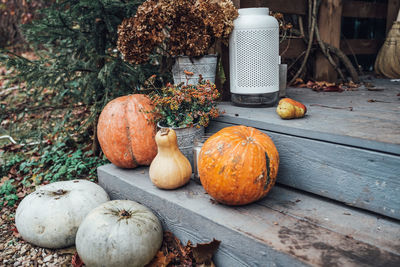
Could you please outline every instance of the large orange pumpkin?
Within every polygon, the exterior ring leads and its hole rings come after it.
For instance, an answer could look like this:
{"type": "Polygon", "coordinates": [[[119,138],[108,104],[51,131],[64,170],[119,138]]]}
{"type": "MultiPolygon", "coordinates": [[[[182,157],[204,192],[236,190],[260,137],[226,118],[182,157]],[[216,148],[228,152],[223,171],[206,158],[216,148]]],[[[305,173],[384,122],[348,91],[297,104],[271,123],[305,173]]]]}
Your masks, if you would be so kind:
{"type": "Polygon", "coordinates": [[[134,168],[140,165],[150,165],[157,153],[157,147],[155,141],[156,127],[154,123],[150,121],[153,115],[143,111],[149,111],[153,109],[151,101],[146,95],[136,94],[117,98],[108,103],[103,110],[99,118],[97,129],[98,140],[105,155],[112,163],[119,167],[126,168],[134,168]]]}
{"type": "Polygon", "coordinates": [[[275,183],[277,175],[279,163],[279,154],[273,142],[269,136],[254,128],[243,126],[231,126],[223,129],[210,137],[204,144],[199,154],[198,169],[201,182],[207,193],[219,202],[229,205],[244,205],[258,200],[266,195],[275,183]]]}

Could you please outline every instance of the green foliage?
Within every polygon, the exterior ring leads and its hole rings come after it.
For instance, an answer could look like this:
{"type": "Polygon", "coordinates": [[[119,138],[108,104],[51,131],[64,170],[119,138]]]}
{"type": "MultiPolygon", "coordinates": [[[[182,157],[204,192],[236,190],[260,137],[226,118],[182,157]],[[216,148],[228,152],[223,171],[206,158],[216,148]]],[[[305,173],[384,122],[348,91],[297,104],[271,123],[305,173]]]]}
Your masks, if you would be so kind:
{"type": "Polygon", "coordinates": [[[85,179],[93,181],[97,179],[96,168],[109,162],[106,158],[93,155],[92,151],[88,149],[84,149],[81,145],[71,145],[66,142],[47,145],[39,150],[39,147],[29,152],[30,156],[28,160],[28,155],[23,156],[19,153],[8,153],[4,163],[0,168],[0,178],[3,177],[4,181],[0,188],[0,207],[6,203],[10,206],[13,206],[19,198],[16,193],[18,188],[18,192],[23,191],[21,187],[30,188],[43,183],[54,182],[64,180],[81,179],[85,179]],[[10,169],[15,169],[11,174],[10,169]]]}
{"type": "MultiPolygon", "coordinates": [[[[18,197],[16,194],[16,188],[13,183],[16,181],[13,179],[8,179],[10,180],[5,180],[3,184],[0,187],[0,207],[4,205],[6,201],[9,206],[13,206],[18,199],[18,197]]],[[[24,161],[24,157],[19,154],[12,154],[12,156],[7,159],[8,158],[5,158],[5,162],[0,167],[0,179],[4,177],[7,178],[7,176],[12,167],[16,166],[22,162],[24,161]]],[[[0,154],[1,157],[5,156],[2,154],[0,154]]]]}
{"type": "MultiPolygon", "coordinates": [[[[18,164],[24,161],[24,157],[19,154],[13,154],[13,156],[8,159],[6,157],[5,162],[5,163],[0,165],[0,178],[4,176],[7,176],[10,170],[13,166],[18,164]]],[[[1,153],[0,156],[2,156],[1,153]]]]}
{"type": "Polygon", "coordinates": [[[16,189],[13,184],[14,180],[15,179],[11,179],[4,182],[4,183],[0,188],[0,206],[3,206],[4,202],[8,201],[7,202],[7,203],[9,206],[13,206],[18,199],[18,196],[15,194],[16,190],[16,189]]]}
{"type": "MultiPolygon", "coordinates": [[[[57,144],[45,147],[41,153],[41,157],[33,157],[19,165],[19,170],[23,175],[30,174],[29,179],[36,183],[42,182],[43,180],[53,182],[60,180],[82,179],[86,179],[94,181],[96,178],[96,168],[108,162],[106,159],[94,156],[91,150],[85,152],[80,148],[77,149],[69,147],[64,143],[57,143],[57,144]]],[[[28,179],[24,179],[24,183],[26,183],[28,179]]]]}
{"type": "MultiPolygon", "coordinates": [[[[27,106],[24,110],[36,110],[44,106],[51,106],[51,111],[61,107],[68,107],[71,111],[78,105],[87,107],[90,111],[90,116],[85,125],[79,125],[72,129],[76,132],[85,128],[96,120],[104,105],[115,97],[131,93],[139,92],[142,82],[148,77],[157,72],[156,67],[152,65],[131,65],[122,60],[120,53],[116,49],[117,29],[123,18],[133,16],[142,0],[60,0],[54,2],[50,7],[42,10],[37,19],[23,27],[26,39],[34,50],[37,58],[29,59],[4,50],[0,55],[0,61],[6,62],[7,68],[12,68],[16,70],[11,82],[26,82],[27,106]]],[[[71,118],[66,114],[57,127],[62,131],[62,126],[71,118]]]]}

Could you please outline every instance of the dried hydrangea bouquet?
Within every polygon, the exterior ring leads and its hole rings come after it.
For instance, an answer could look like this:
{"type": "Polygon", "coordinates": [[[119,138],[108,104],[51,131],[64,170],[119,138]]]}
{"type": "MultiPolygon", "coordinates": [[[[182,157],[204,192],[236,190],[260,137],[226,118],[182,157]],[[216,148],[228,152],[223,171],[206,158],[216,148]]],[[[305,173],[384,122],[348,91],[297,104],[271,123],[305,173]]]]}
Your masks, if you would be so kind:
{"type": "MultiPolygon", "coordinates": [[[[199,58],[209,54],[214,54],[219,40],[227,44],[229,35],[233,28],[233,20],[239,15],[231,0],[146,0],[138,9],[134,17],[125,19],[119,27],[118,32],[118,48],[123,55],[125,60],[131,63],[139,64],[151,61],[153,55],[162,56],[164,60],[160,61],[160,57],[155,57],[157,62],[168,62],[168,59],[174,59],[179,56],[186,56],[190,63],[199,58]]],[[[206,80],[208,78],[204,71],[207,71],[207,67],[201,66],[200,69],[191,69],[184,66],[184,69],[194,72],[196,77],[201,73],[206,80]]],[[[183,80],[186,80],[185,75],[181,73],[183,80]]],[[[174,60],[178,63],[182,61],[174,60]]]]}

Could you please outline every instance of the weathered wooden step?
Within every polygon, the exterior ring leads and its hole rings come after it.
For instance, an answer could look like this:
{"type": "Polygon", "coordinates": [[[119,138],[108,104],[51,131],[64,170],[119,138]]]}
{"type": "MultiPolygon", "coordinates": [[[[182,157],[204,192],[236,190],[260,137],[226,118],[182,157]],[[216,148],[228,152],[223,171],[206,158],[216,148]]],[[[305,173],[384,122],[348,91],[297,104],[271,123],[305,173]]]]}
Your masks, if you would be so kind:
{"type": "Polygon", "coordinates": [[[222,128],[240,124],[257,128],[267,133],[275,142],[281,158],[277,182],[286,185],[336,200],[354,206],[394,218],[400,219],[400,101],[396,95],[400,93],[400,86],[388,84],[382,91],[370,91],[361,88],[357,91],[348,91],[340,93],[318,93],[306,88],[287,88],[289,96],[305,104],[308,109],[308,115],[304,118],[296,120],[282,120],[276,113],[274,108],[248,108],[234,106],[230,103],[222,103],[219,108],[225,111],[224,115],[214,120],[207,129],[208,132],[215,132],[222,128]]]}
{"type": "Polygon", "coordinates": [[[223,242],[215,257],[216,266],[301,266],[305,265],[326,266],[400,266],[400,226],[399,222],[337,203],[320,197],[282,186],[275,186],[266,198],[253,204],[240,207],[232,207],[216,204],[205,192],[202,186],[192,181],[184,187],[174,191],[160,190],[151,183],[148,176],[148,168],[143,167],[132,170],[124,170],[110,164],[98,168],[99,183],[110,195],[112,199],[129,199],[137,201],[151,208],[162,221],[164,228],[171,231],[184,242],[190,240],[195,243],[200,242],[207,242],[215,238],[223,242]]]}

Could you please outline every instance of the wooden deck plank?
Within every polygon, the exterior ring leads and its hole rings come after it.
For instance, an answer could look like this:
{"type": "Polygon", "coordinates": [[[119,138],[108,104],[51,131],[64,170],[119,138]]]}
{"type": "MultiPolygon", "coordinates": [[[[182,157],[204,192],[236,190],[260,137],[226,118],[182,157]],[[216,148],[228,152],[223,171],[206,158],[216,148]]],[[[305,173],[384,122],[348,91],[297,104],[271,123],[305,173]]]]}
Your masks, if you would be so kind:
{"type": "Polygon", "coordinates": [[[282,120],[276,113],[275,108],[251,108],[234,106],[230,103],[221,103],[220,108],[225,111],[224,116],[216,119],[206,131],[213,132],[225,127],[242,124],[260,129],[269,134],[276,144],[281,157],[281,162],[278,177],[278,183],[309,192],[394,218],[400,219],[400,99],[398,95],[400,91],[400,83],[391,82],[387,80],[371,80],[375,85],[374,89],[379,91],[369,91],[365,86],[355,91],[317,93],[307,88],[288,88],[287,93],[289,97],[302,102],[308,107],[308,114],[305,118],[294,120],[282,120]]]}
{"type": "Polygon", "coordinates": [[[98,168],[99,182],[110,195],[112,199],[129,199],[137,201],[151,208],[162,221],[164,229],[170,230],[183,241],[206,242],[214,238],[221,240],[221,246],[214,258],[217,266],[301,266],[305,265],[324,266],[335,264],[342,266],[357,266],[361,265],[380,266],[396,266],[400,260],[400,227],[398,222],[382,219],[375,215],[361,212],[354,209],[330,202],[327,202],[320,198],[276,186],[265,199],[257,203],[240,207],[230,207],[212,203],[202,187],[192,181],[186,187],[171,191],[157,189],[148,178],[148,168],[139,168],[132,170],[124,170],[110,164],[98,168]]]}
{"type": "MultiPolygon", "coordinates": [[[[147,168],[138,168],[134,170],[124,170],[111,165],[98,167],[99,183],[108,193],[112,199],[128,199],[136,201],[152,209],[161,221],[164,229],[173,232],[184,244],[189,240],[193,243],[209,242],[214,238],[223,241],[214,259],[217,266],[237,267],[246,266],[308,266],[290,255],[277,251],[250,235],[253,231],[244,225],[247,217],[248,222],[253,223],[251,219],[244,214],[231,213],[228,208],[211,204],[209,198],[198,184],[191,182],[189,186],[173,191],[159,190],[149,180],[147,168]],[[242,233],[241,228],[245,231],[249,234],[242,233]]],[[[270,219],[279,220],[276,216],[282,216],[279,212],[274,212],[270,219]]],[[[271,220],[267,226],[273,225],[271,220]]]]}
{"type": "MultiPolygon", "coordinates": [[[[393,155],[315,140],[306,138],[268,131],[268,127],[256,125],[252,122],[241,121],[240,124],[258,128],[267,133],[273,140],[280,155],[280,163],[277,182],[295,188],[299,189],[342,202],[350,205],[379,213],[394,218],[400,219],[400,157],[393,155]]],[[[234,125],[230,123],[214,122],[209,126],[208,131],[215,132],[223,128],[234,125]]]]}
{"type": "Polygon", "coordinates": [[[312,194],[308,194],[302,191],[289,188],[278,185],[262,200],[257,203],[258,204],[302,220],[305,220],[332,231],[355,238],[360,241],[375,245],[393,253],[399,253],[395,239],[400,237],[398,221],[383,219],[378,216],[374,216],[358,209],[338,204],[338,202],[329,200],[312,194]]]}
{"type": "Polygon", "coordinates": [[[256,122],[258,127],[272,131],[318,140],[369,149],[392,154],[400,155],[400,100],[398,94],[400,94],[400,83],[391,83],[387,80],[374,82],[377,88],[384,91],[370,91],[361,88],[356,91],[346,91],[341,93],[333,92],[315,92],[307,88],[286,88],[287,96],[306,104],[308,111],[305,118],[294,120],[282,120],[276,113],[274,108],[251,108],[234,106],[230,103],[221,103],[220,108],[225,111],[225,115],[215,121],[231,123],[252,123],[256,122]],[[328,106],[323,107],[318,105],[328,106]]]}

